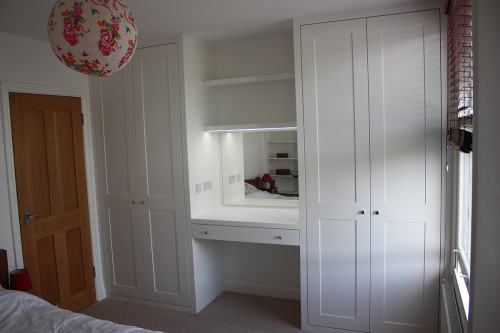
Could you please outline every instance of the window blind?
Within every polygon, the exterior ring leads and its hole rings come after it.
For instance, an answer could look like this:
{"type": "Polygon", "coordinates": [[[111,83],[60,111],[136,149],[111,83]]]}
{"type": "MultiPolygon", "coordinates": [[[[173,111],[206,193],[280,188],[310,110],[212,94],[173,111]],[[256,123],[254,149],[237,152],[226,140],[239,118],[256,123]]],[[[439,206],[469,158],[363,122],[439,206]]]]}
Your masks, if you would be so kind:
{"type": "Polygon", "coordinates": [[[473,115],[473,61],[472,14],[472,0],[451,0],[448,10],[448,82],[449,88],[448,129],[448,141],[455,147],[459,149],[463,152],[468,153],[472,151],[473,115]]]}

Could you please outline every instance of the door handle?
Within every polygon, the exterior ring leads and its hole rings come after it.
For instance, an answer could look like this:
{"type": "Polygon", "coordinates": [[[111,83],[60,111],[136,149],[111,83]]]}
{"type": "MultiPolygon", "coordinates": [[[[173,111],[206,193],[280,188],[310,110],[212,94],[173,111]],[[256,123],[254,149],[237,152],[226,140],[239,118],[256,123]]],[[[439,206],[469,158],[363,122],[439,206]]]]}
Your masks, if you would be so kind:
{"type": "Polygon", "coordinates": [[[26,226],[29,226],[31,222],[31,220],[38,217],[38,215],[30,213],[28,212],[30,211],[25,211],[24,214],[24,221],[26,226]]]}
{"type": "Polygon", "coordinates": [[[375,211],[374,212],[375,215],[380,215],[380,211],[377,210],[375,211]]]}

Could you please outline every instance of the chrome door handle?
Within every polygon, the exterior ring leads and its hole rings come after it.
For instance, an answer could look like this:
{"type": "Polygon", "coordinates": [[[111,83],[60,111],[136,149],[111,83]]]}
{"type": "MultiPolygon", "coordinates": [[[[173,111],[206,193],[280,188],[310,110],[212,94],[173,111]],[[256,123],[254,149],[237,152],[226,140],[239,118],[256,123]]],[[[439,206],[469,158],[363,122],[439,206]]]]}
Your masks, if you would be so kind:
{"type": "Polygon", "coordinates": [[[375,211],[374,212],[375,215],[380,215],[380,211],[377,210],[375,211]]]}
{"type": "Polygon", "coordinates": [[[31,220],[38,217],[38,215],[30,213],[28,212],[30,211],[25,211],[24,214],[24,222],[26,226],[29,226],[31,222],[31,220]]]}
{"type": "Polygon", "coordinates": [[[360,210],[359,213],[359,214],[364,215],[365,213],[365,211],[364,210],[360,210]]]}

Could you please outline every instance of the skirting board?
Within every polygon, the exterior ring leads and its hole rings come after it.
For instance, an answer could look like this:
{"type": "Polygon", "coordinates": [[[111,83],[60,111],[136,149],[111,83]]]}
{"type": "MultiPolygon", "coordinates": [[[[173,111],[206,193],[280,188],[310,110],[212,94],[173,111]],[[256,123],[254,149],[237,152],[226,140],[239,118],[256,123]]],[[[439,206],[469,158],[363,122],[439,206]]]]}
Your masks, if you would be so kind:
{"type": "Polygon", "coordinates": [[[271,285],[238,281],[230,280],[224,280],[224,287],[225,291],[247,294],[270,297],[296,300],[300,300],[300,287],[291,287],[275,285],[271,285]]]}
{"type": "Polygon", "coordinates": [[[130,297],[112,294],[108,294],[108,299],[114,299],[137,304],[144,305],[161,308],[175,311],[191,313],[195,313],[195,309],[191,307],[187,307],[164,303],[153,301],[144,300],[130,297]]]}

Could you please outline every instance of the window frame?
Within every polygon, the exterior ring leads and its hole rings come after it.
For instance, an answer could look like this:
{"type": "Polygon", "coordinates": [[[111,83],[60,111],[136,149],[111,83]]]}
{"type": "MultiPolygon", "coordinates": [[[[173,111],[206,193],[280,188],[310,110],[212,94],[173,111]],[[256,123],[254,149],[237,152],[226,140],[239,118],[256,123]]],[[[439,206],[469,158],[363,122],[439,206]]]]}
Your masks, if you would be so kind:
{"type": "MultiPolygon", "coordinates": [[[[469,309],[470,291],[469,287],[470,277],[470,268],[465,264],[463,256],[461,252],[458,248],[458,233],[460,201],[460,154],[465,154],[451,147],[448,149],[452,149],[452,168],[451,168],[453,184],[452,185],[452,201],[451,208],[452,212],[451,217],[451,258],[449,267],[460,317],[462,328],[464,333],[467,333],[469,313],[469,309]],[[461,266],[465,267],[465,275],[461,266]]],[[[471,165],[473,162],[473,155],[471,155],[472,160],[471,165]]]]}

